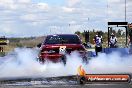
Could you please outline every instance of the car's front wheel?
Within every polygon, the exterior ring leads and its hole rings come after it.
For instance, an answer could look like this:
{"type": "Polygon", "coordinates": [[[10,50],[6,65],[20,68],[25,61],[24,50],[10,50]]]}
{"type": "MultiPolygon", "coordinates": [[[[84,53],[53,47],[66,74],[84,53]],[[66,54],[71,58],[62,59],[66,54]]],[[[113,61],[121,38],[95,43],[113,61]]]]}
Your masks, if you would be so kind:
{"type": "Polygon", "coordinates": [[[45,63],[45,59],[39,57],[38,59],[37,57],[37,61],[40,63],[44,64],[45,63]]]}

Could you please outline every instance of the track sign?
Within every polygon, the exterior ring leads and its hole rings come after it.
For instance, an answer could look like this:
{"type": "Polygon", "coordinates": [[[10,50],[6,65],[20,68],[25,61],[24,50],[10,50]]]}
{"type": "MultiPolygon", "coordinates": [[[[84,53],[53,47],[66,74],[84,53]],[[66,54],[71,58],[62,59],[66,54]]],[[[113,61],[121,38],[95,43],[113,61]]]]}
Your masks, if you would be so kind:
{"type": "Polygon", "coordinates": [[[108,22],[108,25],[128,25],[128,22],[108,22]]]}
{"type": "Polygon", "coordinates": [[[85,76],[88,82],[130,82],[130,76],[126,74],[88,74],[85,76]]]}
{"type": "Polygon", "coordinates": [[[92,82],[90,83],[97,82],[108,83],[108,82],[112,83],[113,82],[117,82],[115,83],[120,82],[118,83],[124,82],[128,83],[132,80],[131,79],[130,75],[126,74],[86,74],[84,69],[83,69],[81,65],[78,69],[78,74],[79,72],[78,76],[77,80],[78,78],[78,83],[81,84],[89,83],[92,82]]]}
{"type": "Polygon", "coordinates": [[[5,38],[0,38],[0,45],[6,45],[10,42],[9,41],[8,39],[4,37],[5,38]]]}

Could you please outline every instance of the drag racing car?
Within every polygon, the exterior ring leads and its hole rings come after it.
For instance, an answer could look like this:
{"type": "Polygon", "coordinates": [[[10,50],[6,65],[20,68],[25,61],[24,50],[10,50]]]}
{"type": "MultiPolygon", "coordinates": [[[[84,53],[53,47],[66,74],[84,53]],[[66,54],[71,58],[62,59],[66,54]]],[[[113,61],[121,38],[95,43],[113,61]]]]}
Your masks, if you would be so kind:
{"type": "Polygon", "coordinates": [[[60,62],[60,61],[64,63],[65,65],[66,63],[66,56],[67,54],[71,54],[71,52],[76,51],[77,51],[82,58],[85,63],[87,61],[86,50],[80,39],[78,35],[74,34],[57,34],[55,35],[48,35],[44,41],[43,43],[39,44],[38,43],[38,47],[40,47],[40,52],[38,58],[38,59],[40,62],[44,62],[48,60],[52,61],[53,62],[60,62]]]}

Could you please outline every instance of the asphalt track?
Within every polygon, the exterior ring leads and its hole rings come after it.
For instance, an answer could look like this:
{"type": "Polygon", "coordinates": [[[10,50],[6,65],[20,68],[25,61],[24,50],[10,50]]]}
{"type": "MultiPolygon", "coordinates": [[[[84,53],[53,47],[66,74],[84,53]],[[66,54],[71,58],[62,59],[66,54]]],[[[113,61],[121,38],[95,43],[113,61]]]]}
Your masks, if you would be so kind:
{"type": "Polygon", "coordinates": [[[88,84],[84,85],[0,85],[0,88],[132,88],[132,85],[130,84],[88,84]]]}
{"type": "Polygon", "coordinates": [[[64,80],[60,79],[62,80],[57,80],[57,81],[52,79],[52,81],[48,80],[50,81],[44,80],[39,80],[41,79],[37,80],[31,80],[25,79],[27,80],[20,79],[22,80],[9,81],[1,82],[0,84],[0,88],[132,88],[132,82],[128,83],[91,83],[82,85],[78,84],[76,80],[64,80]]]}

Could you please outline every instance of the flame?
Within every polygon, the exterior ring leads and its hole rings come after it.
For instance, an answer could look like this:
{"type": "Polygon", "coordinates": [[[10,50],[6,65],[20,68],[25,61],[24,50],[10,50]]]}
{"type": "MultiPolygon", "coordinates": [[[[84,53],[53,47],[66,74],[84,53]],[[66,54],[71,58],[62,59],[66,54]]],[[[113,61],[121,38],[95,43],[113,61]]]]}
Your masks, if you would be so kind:
{"type": "Polygon", "coordinates": [[[83,76],[87,75],[86,74],[85,70],[81,67],[83,66],[81,64],[78,68],[78,75],[83,76]]]}

